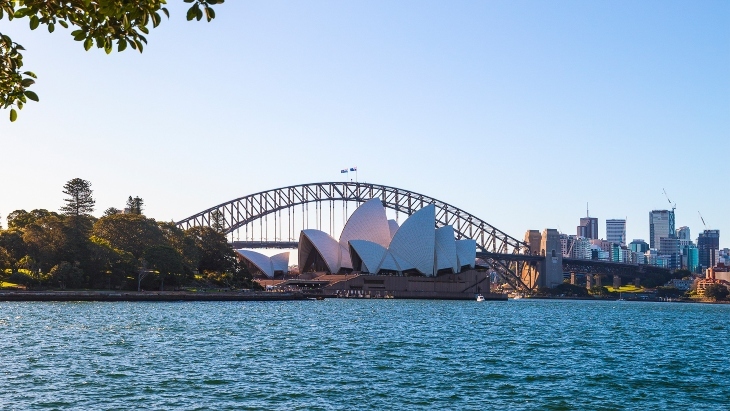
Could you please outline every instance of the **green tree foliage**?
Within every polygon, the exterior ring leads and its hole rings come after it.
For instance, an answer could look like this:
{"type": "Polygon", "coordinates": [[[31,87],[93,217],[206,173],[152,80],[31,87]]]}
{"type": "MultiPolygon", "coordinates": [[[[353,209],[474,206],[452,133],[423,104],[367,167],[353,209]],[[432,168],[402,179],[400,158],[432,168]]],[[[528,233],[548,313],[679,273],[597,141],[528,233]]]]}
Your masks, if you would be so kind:
{"type": "Polygon", "coordinates": [[[118,214],[122,211],[114,207],[109,207],[104,211],[103,216],[109,216],[118,214]]]}
{"type": "MultiPolygon", "coordinates": [[[[165,0],[69,0],[60,2],[39,0],[0,0],[0,20],[27,19],[31,31],[44,24],[51,33],[59,26],[65,29],[71,28],[71,36],[87,50],[95,46],[109,54],[116,47],[119,52],[123,51],[128,47],[142,52],[150,26],[157,27],[162,21],[161,13],[169,17],[165,0]]],[[[22,109],[27,100],[39,101],[38,96],[28,88],[35,83],[36,75],[29,71],[23,71],[23,47],[8,36],[0,33],[0,106],[5,109],[11,107],[9,120],[14,121],[18,118],[16,109],[22,109]]],[[[215,11],[209,6],[223,3],[224,0],[183,0],[192,4],[187,13],[187,20],[200,20],[204,17],[210,22],[215,16],[215,11]]]]}
{"type": "Polygon", "coordinates": [[[677,298],[685,295],[685,291],[680,290],[675,287],[660,286],[656,288],[657,292],[657,297],[666,298],[677,298]]]}
{"type": "Polygon", "coordinates": [[[134,258],[138,260],[142,258],[146,249],[158,244],[164,244],[164,237],[155,220],[147,218],[141,215],[133,214],[118,214],[110,216],[104,217],[95,222],[92,232],[94,236],[106,240],[114,248],[130,253],[134,258]]]}
{"type": "Polygon", "coordinates": [[[61,207],[61,211],[66,215],[75,216],[87,215],[94,211],[95,200],[92,195],[91,184],[89,181],[78,178],[74,178],[66,183],[63,188],[63,193],[69,197],[63,200],[67,204],[61,207]]]}
{"type": "MultiPolygon", "coordinates": [[[[181,254],[171,246],[167,245],[155,245],[145,250],[144,258],[147,262],[147,267],[157,271],[160,284],[160,291],[164,290],[164,282],[166,277],[173,275],[177,273],[182,273],[183,269],[183,259],[181,254]]],[[[175,282],[179,284],[179,280],[175,282]]]]}
{"type": "Polygon", "coordinates": [[[16,210],[10,213],[7,218],[8,220],[8,228],[17,228],[21,229],[33,223],[39,219],[44,217],[53,216],[59,216],[59,214],[54,212],[49,211],[45,209],[36,209],[29,212],[22,210],[16,210]]]}
{"type": "MultiPolygon", "coordinates": [[[[224,235],[209,227],[197,227],[184,232],[173,223],[159,223],[140,214],[112,214],[98,219],[82,213],[83,207],[69,207],[69,213],[60,214],[41,209],[31,211],[17,210],[8,216],[10,228],[0,231],[0,270],[11,269],[9,281],[28,286],[111,289],[116,288],[136,289],[136,278],[140,266],[145,265],[159,274],[147,278],[146,285],[164,287],[166,283],[181,286],[198,281],[196,274],[201,273],[204,280],[211,284],[233,287],[253,287],[252,277],[238,262],[224,235]]],[[[84,196],[72,197],[72,204],[81,203],[84,196]]]]}
{"type": "Polygon", "coordinates": [[[225,229],[225,220],[223,215],[224,214],[217,210],[214,210],[210,216],[210,224],[213,229],[220,233],[223,233],[225,229]]]}
{"type": "Polygon", "coordinates": [[[83,270],[76,266],[65,261],[64,260],[50,269],[50,278],[52,283],[57,283],[62,288],[70,287],[72,288],[83,287],[85,282],[83,270]]]}
{"type": "Polygon", "coordinates": [[[711,300],[717,301],[726,300],[730,292],[727,287],[719,284],[712,284],[707,287],[705,291],[705,297],[711,300]]]}
{"type": "Polygon", "coordinates": [[[186,232],[194,241],[199,253],[198,271],[202,273],[207,271],[221,273],[231,271],[235,268],[235,254],[224,235],[209,227],[203,227],[199,226],[190,228],[186,232]]]}
{"type": "Polygon", "coordinates": [[[28,247],[23,240],[23,232],[18,229],[10,229],[0,232],[0,246],[7,251],[10,259],[9,264],[12,272],[17,272],[19,265],[19,261],[25,256],[28,247]]]}
{"type": "Polygon", "coordinates": [[[144,202],[142,198],[129,196],[126,205],[127,210],[131,214],[136,214],[141,215],[143,211],[144,202]]]}

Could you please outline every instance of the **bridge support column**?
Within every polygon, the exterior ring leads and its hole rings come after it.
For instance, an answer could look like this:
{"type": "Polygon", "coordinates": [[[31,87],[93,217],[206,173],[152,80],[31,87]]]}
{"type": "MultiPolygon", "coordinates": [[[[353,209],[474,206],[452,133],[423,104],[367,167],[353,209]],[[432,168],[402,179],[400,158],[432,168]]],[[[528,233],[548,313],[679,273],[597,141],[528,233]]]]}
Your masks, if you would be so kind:
{"type": "Polygon", "coordinates": [[[597,274],[594,276],[595,282],[595,287],[600,287],[602,286],[602,282],[601,279],[602,275],[601,274],[597,274]]]}
{"type": "Polygon", "coordinates": [[[572,285],[576,285],[576,274],[575,272],[571,272],[570,275],[570,284],[572,285]]]}
{"type": "Polygon", "coordinates": [[[593,278],[590,274],[586,274],[586,288],[590,290],[593,286],[593,278]]]}
{"type": "Polygon", "coordinates": [[[634,280],[634,284],[636,287],[640,287],[640,278],[638,277],[637,276],[634,280]]]}
{"type": "Polygon", "coordinates": [[[621,280],[620,276],[616,275],[614,275],[613,278],[613,288],[620,288],[621,286],[621,280]]]}

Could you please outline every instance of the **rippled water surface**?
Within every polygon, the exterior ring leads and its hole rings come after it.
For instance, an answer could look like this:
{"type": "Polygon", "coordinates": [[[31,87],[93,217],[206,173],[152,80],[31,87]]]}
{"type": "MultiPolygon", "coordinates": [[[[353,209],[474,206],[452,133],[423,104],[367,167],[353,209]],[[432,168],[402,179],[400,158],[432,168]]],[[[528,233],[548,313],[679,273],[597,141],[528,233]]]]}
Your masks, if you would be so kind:
{"type": "Polygon", "coordinates": [[[122,303],[0,303],[0,409],[173,409],[210,410],[275,409],[329,410],[350,409],[439,409],[450,410],[523,409],[570,410],[667,409],[730,410],[730,305],[576,301],[513,301],[507,302],[372,300],[330,300],[322,301],[282,302],[122,303]]]}

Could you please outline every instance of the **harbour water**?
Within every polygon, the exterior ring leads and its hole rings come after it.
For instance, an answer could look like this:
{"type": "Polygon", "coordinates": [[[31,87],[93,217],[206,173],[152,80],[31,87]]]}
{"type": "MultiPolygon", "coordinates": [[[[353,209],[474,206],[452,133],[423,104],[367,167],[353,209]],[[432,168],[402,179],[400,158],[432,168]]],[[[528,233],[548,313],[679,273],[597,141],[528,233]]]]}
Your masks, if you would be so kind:
{"type": "Polygon", "coordinates": [[[730,305],[586,301],[526,300],[502,302],[375,300],[330,300],[320,301],[277,302],[81,303],[0,302],[0,410],[54,409],[255,410],[261,409],[340,410],[362,409],[523,410],[602,410],[645,409],[726,410],[730,408],[730,305]]]}

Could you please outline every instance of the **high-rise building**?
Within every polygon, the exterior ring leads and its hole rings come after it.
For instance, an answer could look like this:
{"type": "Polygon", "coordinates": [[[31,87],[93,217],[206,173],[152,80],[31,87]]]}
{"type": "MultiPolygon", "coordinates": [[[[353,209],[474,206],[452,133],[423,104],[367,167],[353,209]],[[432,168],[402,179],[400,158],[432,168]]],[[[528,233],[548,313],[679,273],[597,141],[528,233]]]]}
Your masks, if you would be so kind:
{"type": "Polygon", "coordinates": [[[644,253],[650,249],[649,244],[648,244],[642,239],[635,239],[629,244],[629,248],[634,252],[643,254],[644,253]]]}
{"type": "Polygon", "coordinates": [[[652,210],[650,213],[650,248],[655,249],[660,247],[660,238],[673,238],[676,234],[674,224],[675,224],[674,211],[664,210],[652,210]]]}
{"type": "Polygon", "coordinates": [[[676,238],[670,237],[662,237],[660,240],[659,254],[662,256],[666,256],[667,268],[674,270],[681,267],[681,255],[680,240],[676,238]]]}
{"type": "Polygon", "coordinates": [[[716,259],[716,251],[719,250],[719,230],[704,230],[699,236],[697,242],[699,266],[703,269],[714,267],[717,262],[716,259]]]}
{"type": "Polygon", "coordinates": [[[606,219],[606,240],[612,243],[621,244],[619,245],[626,246],[626,219],[606,219]]]}
{"type": "Polygon", "coordinates": [[[676,238],[677,238],[681,240],[691,240],[690,230],[688,226],[684,226],[677,229],[676,230],[676,238]]]}
{"type": "Polygon", "coordinates": [[[598,219],[593,217],[585,217],[580,219],[580,224],[577,228],[577,236],[584,237],[588,239],[598,239],[598,219]]]}
{"type": "Polygon", "coordinates": [[[698,250],[694,244],[690,244],[683,248],[683,266],[689,270],[694,273],[698,272],[699,262],[699,257],[698,250]]]}

